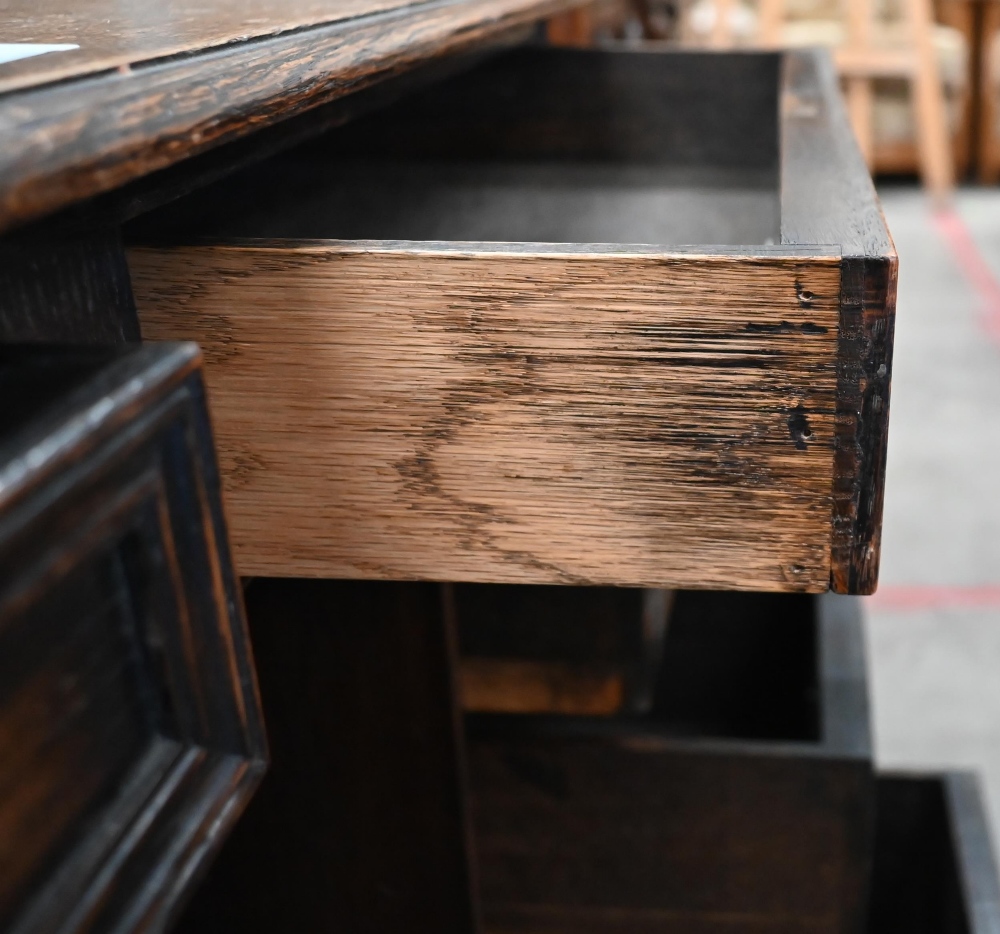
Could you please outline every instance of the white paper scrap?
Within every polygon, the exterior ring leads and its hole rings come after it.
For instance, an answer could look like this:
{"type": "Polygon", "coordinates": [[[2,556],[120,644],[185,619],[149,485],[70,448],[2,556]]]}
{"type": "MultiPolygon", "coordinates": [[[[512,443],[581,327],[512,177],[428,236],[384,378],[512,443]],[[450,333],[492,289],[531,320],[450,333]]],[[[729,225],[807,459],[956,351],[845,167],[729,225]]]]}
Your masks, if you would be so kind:
{"type": "Polygon", "coordinates": [[[0,64],[7,63],[52,52],[75,50],[80,47],[76,44],[45,44],[23,43],[0,43],[0,64]]]}

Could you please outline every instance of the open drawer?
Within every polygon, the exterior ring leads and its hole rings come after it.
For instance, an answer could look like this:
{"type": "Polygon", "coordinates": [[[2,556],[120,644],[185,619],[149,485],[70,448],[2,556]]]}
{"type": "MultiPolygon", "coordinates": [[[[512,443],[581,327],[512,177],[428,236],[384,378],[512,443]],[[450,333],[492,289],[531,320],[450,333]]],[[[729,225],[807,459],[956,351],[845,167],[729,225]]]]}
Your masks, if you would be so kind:
{"type": "Polygon", "coordinates": [[[834,73],[821,53],[656,53],[524,48],[499,57],[148,216],[132,231],[129,258],[144,338],[197,340],[204,349],[237,565],[242,574],[823,591],[870,592],[877,577],[897,261],[874,192],[842,111],[834,73]]]}

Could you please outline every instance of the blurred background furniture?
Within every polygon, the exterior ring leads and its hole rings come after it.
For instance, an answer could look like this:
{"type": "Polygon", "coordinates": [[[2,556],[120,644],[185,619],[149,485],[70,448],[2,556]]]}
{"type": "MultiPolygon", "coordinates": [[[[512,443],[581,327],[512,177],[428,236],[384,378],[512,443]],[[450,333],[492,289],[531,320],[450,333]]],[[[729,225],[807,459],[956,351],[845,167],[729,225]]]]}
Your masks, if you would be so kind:
{"type": "MultiPolygon", "coordinates": [[[[936,0],[929,44],[922,35],[923,67],[915,70],[913,61],[901,61],[897,51],[907,40],[907,5],[896,1],[871,3],[871,39],[887,52],[880,67],[868,61],[864,72],[877,72],[869,81],[859,77],[852,84],[860,131],[869,130],[858,138],[874,173],[894,175],[919,174],[920,166],[916,113],[910,75],[929,71],[928,62],[934,59],[944,98],[944,121],[936,113],[940,106],[931,100],[930,124],[937,128],[929,139],[940,180],[948,176],[940,139],[947,137],[953,176],[961,180],[976,170],[980,179],[988,182],[996,158],[991,147],[996,134],[989,123],[995,105],[988,89],[1000,87],[989,52],[991,38],[997,31],[996,6],[982,0],[936,0]],[[892,78],[893,69],[906,73],[892,78]],[[870,118],[861,118],[862,111],[870,112],[870,118]]],[[[819,45],[834,47],[845,43],[851,22],[864,31],[867,14],[863,8],[848,18],[846,4],[816,0],[795,0],[785,3],[731,1],[724,16],[716,16],[715,0],[603,0],[549,22],[549,39],[559,44],[585,45],[595,41],[665,42],[682,46],[751,48],[760,44],[819,45]]],[[[914,9],[919,22],[926,22],[927,10],[914,9]]],[[[929,99],[930,86],[924,86],[924,95],[929,99]]]]}
{"type": "Polygon", "coordinates": [[[833,49],[834,58],[845,89],[852,125],[863,156],[870,167],[873,163],[874,101],[874,78],[903,81],[908,88],[921,177],[926,188],[937,198],[946,198],[955,182],[943,90],[938,64],[938,51],[929,0],[903,0],[895,10],[877,10],[871,0],[846,0],[846,26],[839,21],[817,18],[834,11],[816,11],[796,22],[785,22],[785,0],[761,0],[757,41],[767,46],[824,45],[833,49]]]}
{"type": "Polygon", "coordinates": [[[982,183],[994,184],[1000,181],[1000,5],[989,0],[972,4],[977,39],[974,66],[976,101],[976,115],[975,140],[977,147],[977,177],[982,183]]]}

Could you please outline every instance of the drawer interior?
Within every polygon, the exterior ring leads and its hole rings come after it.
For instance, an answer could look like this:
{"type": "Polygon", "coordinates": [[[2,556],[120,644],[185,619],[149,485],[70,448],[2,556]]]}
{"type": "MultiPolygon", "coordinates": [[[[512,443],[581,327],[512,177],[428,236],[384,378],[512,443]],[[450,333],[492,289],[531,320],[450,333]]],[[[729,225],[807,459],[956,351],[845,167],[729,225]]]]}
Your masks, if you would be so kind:
{"type": "MultiPolygon", "coordinates": [[[[652,592],[628,588],[464,584],[454,586],[454,603],[463,667],[471,659],[564,664],[585,688],[583,673],[593,672],[597,661],[614,672],[624,671],[626,682],[647,676],[649,700],[630,717],[626,706],[598,713],[623,715],[621,721],[661,735],[766,741],[818,742],[821,738],[819,639],[815,599],[811,595],[712,591],[681,591],[672,596],[663,639],[659,646],[649,646],[643,596],[652,592]]],[[[469,722],[484,725],[490,718],[473,716],[469,722]]]]}
{"type": "Polygon", "coordinates": [[[137,231],[180,237],[585,243],[753,245],[780,241],[778,89],[780,57],[776,54],[651,53],[529,48],[508,53],[249,169],[143,221],[137,231]]]}
{"type": "Polygon", "coordinates": [[[868,931],[873,932],[907,931],[916,934],[943,932],[962,934],[971,930],[964,902],[959,851],[962,833],[968,829],[956,824],[954,814],[950,812],[944,779],[938,776],[890,775],[880,776],[877,783],[875,844],[868,931]]]}

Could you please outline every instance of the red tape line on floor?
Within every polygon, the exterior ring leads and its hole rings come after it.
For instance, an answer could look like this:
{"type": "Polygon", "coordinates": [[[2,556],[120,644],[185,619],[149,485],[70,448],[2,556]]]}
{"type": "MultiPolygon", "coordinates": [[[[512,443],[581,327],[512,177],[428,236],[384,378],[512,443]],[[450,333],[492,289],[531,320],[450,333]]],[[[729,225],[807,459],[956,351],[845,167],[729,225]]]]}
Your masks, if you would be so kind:
{"type": "Polygon", "coordinates": [[[1000,610],[1000,585],[985,584],[966,586],[886,585],[879,587],[875,594],[867,599],[871,608],[888,611],[914,611],[934,609],[982,609],[995,608],[1000,610]]]}
{"type": "Polygon", "coordinates": [[[978,295],[981,305],[980,314],[983,327],[996,345],[1000,348],[1000,283],[980,251],[969,229],[958,213],[952,208],[944,208],[934,212],[934,223],[940,235],[947,243],[963,275],[978,295]]]}

